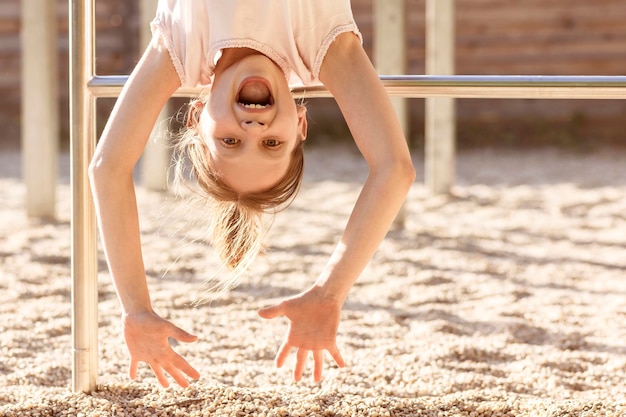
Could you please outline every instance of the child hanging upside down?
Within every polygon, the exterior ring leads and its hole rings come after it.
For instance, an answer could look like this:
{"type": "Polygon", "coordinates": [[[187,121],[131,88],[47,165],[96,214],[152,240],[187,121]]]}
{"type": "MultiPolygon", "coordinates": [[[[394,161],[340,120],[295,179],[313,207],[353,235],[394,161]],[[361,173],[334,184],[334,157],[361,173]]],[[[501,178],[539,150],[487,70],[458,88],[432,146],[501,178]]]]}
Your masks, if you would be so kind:
{"type": "Polygon", "coordinates": [[[389,229],[413,181],[415,175],[406,141],[386,93],[361,44],[361,36],[353,19],[349,0],[256,0],[252,1],[194,0],[159,0],[157,15],[152,23],[153,39],[125,85],[100,140],[89,170],[105,254],[121,306],[124,335],[130,356],[130,377],[135,379],[139,362],[147,362],[163,387],[168,385],[167,373],[181,386],[188,386],[187,376],[197,380],[201,374],[171,348],[167,338],[191,343],[197,338],[159,316],[152,308],[141,251],[138,215],[132,173],[163,105],[179,87],[205,87],[211,91],[206,98],[191,101],[186,133],[178,146],[192,163],[192,170],[211,207],[212,243],[226,265],[235,270],[245,270],[262,248],[262,214],[276,212],[293,200],[301,182],[303,166],[303,146],[307,133],[306,109],[294,102],[289,85],[323,83],[336,100],[359,149],[369,166],[369,173],[344,232],[321,275],[301,293],[258,312],[266,320],[285,315],[291,323],[276,356],[276,366],[281,367],[292,350],[298,351],[293,378],[301,380],[309,353],[313,355],[315,381],[322,379],[323,352],[327,350],[340,368],[345,364],[335,342],[342,306],[350,290],[389,229]]]}

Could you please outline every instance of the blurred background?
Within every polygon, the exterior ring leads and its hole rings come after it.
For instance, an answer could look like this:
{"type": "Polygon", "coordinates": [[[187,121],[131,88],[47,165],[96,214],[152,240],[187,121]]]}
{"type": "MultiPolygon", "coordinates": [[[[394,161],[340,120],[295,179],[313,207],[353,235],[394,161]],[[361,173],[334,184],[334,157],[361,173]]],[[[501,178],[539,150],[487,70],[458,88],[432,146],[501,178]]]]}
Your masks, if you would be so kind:
{"type": "MultiPolygon", "coordinates": [[[[626,75],[626,2],[622,0],[475,0],[456,0],[456,74],[519,75],[626,75]]],[[[457,145],[460,149],[479,146],[562,146],[587,148],[598,144],[623,145],[626,108],[626,100],[611,100],[459,99],[457,103],[457,145]]],[[[133,0],[96,0],[97,48],[97,70],[99,74],[129,74],[140,54],[140,18],[139,1],[133,0]]],[[[21,64],[20,17],[21,3],[29,0],[0,0],[0,147],[20,147],[21,64]]],[[[62,148],[68,148],[68,0],[49,0],[56,2],[58,22],[58,68],[41,68],[59,73],[60,135],[62,148]]],[[[405,0],[407,74],[425,74],[425,0],[405,0]]],[[[310,138],[314,141],[338,140],[347,137],[347,129],[334,102],[329,99],[310,100],[310,138]]],[[[373,0],[352,0],[355,17],[363,33],[367,51],[372,56],[373,0]]],[[[421,149],[424,139],[424,100],[413,99],[409,101],[410,126],[409,130],[410,142],[414,149],[421,149]]],[[[114,101],[102,98],[98,101],[99,127],[104,124],[114,101]]],[[[175,111],[184,103],[185,99],[175,99],[172,107],[175,111]]]]}

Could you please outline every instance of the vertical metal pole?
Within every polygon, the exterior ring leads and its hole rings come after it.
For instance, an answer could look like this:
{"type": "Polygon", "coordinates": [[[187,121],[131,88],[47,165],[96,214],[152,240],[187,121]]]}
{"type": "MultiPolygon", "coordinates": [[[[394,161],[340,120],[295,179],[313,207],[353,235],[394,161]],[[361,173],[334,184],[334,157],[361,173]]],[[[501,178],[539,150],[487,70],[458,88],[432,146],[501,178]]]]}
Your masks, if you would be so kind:
{"type": "Polygon", "coordinates": [[[72,387],[74,391],[90,392],[96,389],[97,381],[98,320],[97,311],[97,257],[95,212],[91,196],[88,178],[88,167],[95,148],[95,99],[88,90],[88,81],[94,76],[94,29],[94,0],[70,0],[70,119],[72,207],[72,332],[73,342],[72,387]]]}
{"type": "MultiPolygon", "coordinates": [[[[169,106],[166,104],[161,112],[153,131],[142,156],[140,165],[141,169],[141,173],[142,185],[151,190],[158,191],[164,191],[168,189],[167,175],[167,171],[170,165],[170,155],[166,137],[167,133],[163,127],[163,123],[169,115],[169,106]]],[[[147,47],[151,38],[151,33],[149,25],[150,21],[154,18],[156,10],[156,0],[141,0],[140,4],[141,26],[140,36],[141,40],[140,44],[142,49],[147,47]]]]}
{"type": "MultiPolygon", "coordinates": [[[[404,74],[406,70],[406,50],[405,21],[404,17],[405,11],[405,0],[376,0],[374,4],[375,23],[374,50],[374,60],[377,71],[381,75],[391,75],[404,74]]],[[[408,124],[407,101],[404,97],[390,97],[393,106],[405,136],[408,138],[408,124]]],[[[395,220],[396,226],[403,226],[406,219],[406,211],[404,205],[395,220]]]]}
{"type": "MultiPolygon", "coordinates": [[[[449,192],[454,182],[455,172],[455,138],[456,134],[455,123],[455,103],[454,98],[446,97],[431,97],[426,99],[426,120],[425,135],[426,141],[425,158],[425,184],[433,194],[443,194],[449,192]]],[[[426,74],[431,75],[450,75],[454,74],[455,28],[454,0],[426,0],[426,25],[427,29],[426,44],[426,74]]]]}
{"type": "Polygon", "coordinates": [[[26,208],[28,216],[49,219],[55,219],[57,171],[59,139],[59,110],[57,88],[57,49],[56,45],[57,35],[56,8],[55,3],[47,0],[22,1],[22,147],[23,176],[26,189],[26,208]]]}

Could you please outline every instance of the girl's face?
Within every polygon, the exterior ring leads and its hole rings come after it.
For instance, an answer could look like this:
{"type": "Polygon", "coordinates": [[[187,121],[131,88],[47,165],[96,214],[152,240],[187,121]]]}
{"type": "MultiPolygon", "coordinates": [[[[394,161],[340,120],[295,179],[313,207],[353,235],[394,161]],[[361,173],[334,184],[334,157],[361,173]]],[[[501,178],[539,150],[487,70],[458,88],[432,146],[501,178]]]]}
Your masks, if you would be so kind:
{"type": "Polygon", "coordinates": [[[238,192],[243,194],[263,191],[272,187],[286,174],[291,158],[291,153],[297,142],[305,138],[307,129],[305,108],[296,106],[283,73],[273,61],[261,54],[253,54],[245,57],[216,74],[208,103],[204,106],[200,118],[202,133],[210,151],[213,168],[221,174],[224,183],[238,192]]]}

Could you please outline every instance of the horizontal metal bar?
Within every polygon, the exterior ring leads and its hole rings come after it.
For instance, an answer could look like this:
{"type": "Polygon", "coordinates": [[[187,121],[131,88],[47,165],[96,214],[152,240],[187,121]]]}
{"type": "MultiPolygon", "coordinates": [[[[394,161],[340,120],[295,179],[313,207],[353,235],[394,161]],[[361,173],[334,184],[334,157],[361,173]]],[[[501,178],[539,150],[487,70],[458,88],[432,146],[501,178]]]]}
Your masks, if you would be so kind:
{"type": "MultiPolygon", "coordinates": [[[[93,96],[99,98],[113,98],[118,97],[129,77],[126,75],[106,75],[108,76],[95,75],[88,83],[88,89],[93,96]]],[[[174,96],[179,97],[194,97],[199,95],[202,93],[202,89],[191,88],[182,88],[177,90],[174,96]]]]}
{"type": "MultiPolygon", "coordinates": [[[[530,75],[526,76],[510,75],[463,75],[441,76],[417,75],[391,75],[380,77],[389,95],[411,98],[442,97],[469,98],[525,98],[548,99],[626,99],[626,76],[552,76],[530,75]]],[[[117,97],[128,78],[127,76],[95,76],[88,84],[90,92],[96,97],[117,97]]],[[[332,97],[322,84],[317,86],[297,87],[292,89],[295,98],[309,98],[332,97]]],[[[180,88],[174,96],[185,97],[197,96],[203,93],[201,89],[188,88],[180,88]]]]}

